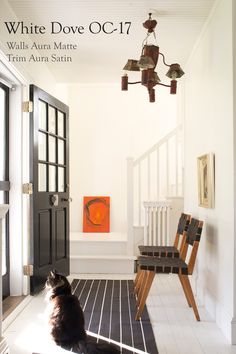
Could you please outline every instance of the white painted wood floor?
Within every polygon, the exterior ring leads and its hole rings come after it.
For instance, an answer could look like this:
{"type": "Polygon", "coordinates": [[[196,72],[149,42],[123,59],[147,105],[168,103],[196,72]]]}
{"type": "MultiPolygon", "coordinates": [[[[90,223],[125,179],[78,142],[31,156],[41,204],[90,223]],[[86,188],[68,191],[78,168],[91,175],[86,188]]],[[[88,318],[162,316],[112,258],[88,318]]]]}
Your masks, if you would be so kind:
{"type": "MultiPolygon", "coordinates": [[[[155,279],[150,292],[147,304],[157,343],[160,354],[232,354],[236,354],[236,346],[231,346],[225,338],[220,330],[213,321],[203,307],[199,306],[199,311],[201,318],[201,322],[196,321],[192,310],[188,307],[177,276],[165,275],[157,275],[155,279]]],[[[55,347],[48,337],[43,315],[46,305],[42,294],[29,299],[31,300],[23,310],[9,326],[6,321],[4,325],[6,328],[4,334],[10,347],[11,354],[32,354],[32,352],[45,354],[62,353],[68,352],[55,347]]],[[[95,278],[95,275],[84,275],[83,278],[95,278]]],[[[98,278],[112,278],[112,275],[105,276],[98,278]]],[[[119,275],[115,275],[114,279],[119,279],[119,275]]],[[[128,279],[126,275],[123,279],[128,279]]]]}
{"type": "Polygon", "coordinates": [[[225,354],[236,354],[236,346],[231,346],[220,330],[207,312],[202,306],[198,306],[199,313],[201,318],[200,322],[196,321],[192,309],[188,307],[185,297],[178,278],[176,275],[166,275],[160,274],[155,277],[147,302],[148,309],[155,335],[156,341],[160,354],[225,354]]]}

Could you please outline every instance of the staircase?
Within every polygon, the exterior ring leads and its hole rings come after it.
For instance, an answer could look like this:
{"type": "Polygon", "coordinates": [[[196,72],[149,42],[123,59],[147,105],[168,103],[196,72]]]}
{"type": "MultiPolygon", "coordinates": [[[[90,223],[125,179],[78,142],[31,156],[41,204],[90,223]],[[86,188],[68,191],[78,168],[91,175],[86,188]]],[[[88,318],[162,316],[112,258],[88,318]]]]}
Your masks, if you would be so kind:
{"type": "Polygon", "coordinates": [[[168,215],[169,225],[167,225],[168,233],[171,237],[166,239],[168,243],[172,243],[171,238],[175,233],[178,218],[180,213],[183,209],[183,175],[182,152],[182,127],[178,126],[171,132],[136,160],[129,158],[127,160],[127,233],[121,233],[116,232],[106,233],[71,233],[70,238],[70,250],[71,260],[70,269],[72,274],[86,273],[125,274],[134,274],[135,259],[138,253],[137,246],[145,242],[144,237],[150,239],[154,237],[151,234],[155,235],[155,230],[151,231],[146,220],[152,220],[152,224],[157,225],[155,217],[146,215],[147,209],[154,215],[153,211],[163,207],[166,208],[166,203],[170,204],[170,212],[168,215]]]}

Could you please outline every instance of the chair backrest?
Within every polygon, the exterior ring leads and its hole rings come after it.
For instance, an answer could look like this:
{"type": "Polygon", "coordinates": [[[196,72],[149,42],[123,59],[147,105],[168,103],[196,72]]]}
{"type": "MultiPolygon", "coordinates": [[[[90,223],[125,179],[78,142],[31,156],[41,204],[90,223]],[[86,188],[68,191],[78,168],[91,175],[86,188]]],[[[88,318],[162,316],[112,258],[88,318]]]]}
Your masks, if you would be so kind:
{"type": "Polygon", "coordinates": [[[190,215],[183,213],[182,213],[180,217],[177,229],[177,233],[180,234],[182,234],[185,233],[183,232],[188,230],[189,222],[190,224],[191,215],[190,215]]]}
{"type": "Polygon", "coordinates": [[[199,242],[201,237],[203,222],[198,220],[194,218],[192,218],[188,228],[187,233],[186,241],[188,244],[193,246],[194,242],[197,241],[199,242]]]}
{"type": "Polygon", "coordinates": [[[188,229],[186,236],[186,247],[191,246],[192,246],[192,250],[189,258],[188,267],[188,274],[192,274],[193,272],[197,254],[203,226],[203,221],[198,220],[194,218],[192,218],[190,223],[188,229]]]}
{"type": "Polygon", "coordinates": [[[179,243],[180,235],[184,235],[183,236],[180,248],[180,253],[183,246],[183,244],[185,240],[185,236],[187,229],[188,231],[189,222],[190,224],[191,215],[183,213],[182,213],[179,220],[177,228],[177,231],[174,242],[174,247],[178,248],[179,243]]]}

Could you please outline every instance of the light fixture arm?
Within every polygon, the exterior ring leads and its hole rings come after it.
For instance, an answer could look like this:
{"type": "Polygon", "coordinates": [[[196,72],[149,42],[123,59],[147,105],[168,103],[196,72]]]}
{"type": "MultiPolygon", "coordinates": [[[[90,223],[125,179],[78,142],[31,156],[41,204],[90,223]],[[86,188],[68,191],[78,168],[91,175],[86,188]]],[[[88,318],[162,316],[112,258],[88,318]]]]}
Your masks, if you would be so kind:
{"type": "Polygon", "coordinates": [[[132,85],[133,84],[137,84],[141,83],[141,81],[138,81],[134,82],[129,82],[127,83],[132,85]]]}
{"type": "Polygon", "coordinates": [[[162,56],[163,64],[168,67],[172,66],[168,64],[167,64],[165,60],[165,57],[163,53],[159,52],[159,56],[160,54],[162,56]]]}
{"type": "Polygon", "coordinates": [[[158,82],[157,85],[159,85],[167,87],[172,87],[169,85],[158,82]]]}

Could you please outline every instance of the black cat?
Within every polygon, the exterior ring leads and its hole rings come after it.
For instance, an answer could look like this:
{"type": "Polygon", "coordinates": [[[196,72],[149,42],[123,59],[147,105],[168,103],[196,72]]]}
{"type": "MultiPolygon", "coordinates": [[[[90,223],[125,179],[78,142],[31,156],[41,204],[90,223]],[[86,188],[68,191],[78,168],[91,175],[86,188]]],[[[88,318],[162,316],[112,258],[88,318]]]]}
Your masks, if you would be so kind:
{"type": "Polygon", "coordinates": [[[119,348],[112,344],[106,342],[100,343],[96,343],[96,338],[90,337],[87,335],[84,327],[85,324],[83,311],[78,300],[77,296],[73,295],[71,290],[71,286],[66,277],[52,270],[47,279],[46,283],[47,297],[50,303],[49,322],[51,330],[51,335],[56,344],[75,353],[86,354],[119,354],[120,352],[119,348]]]}

